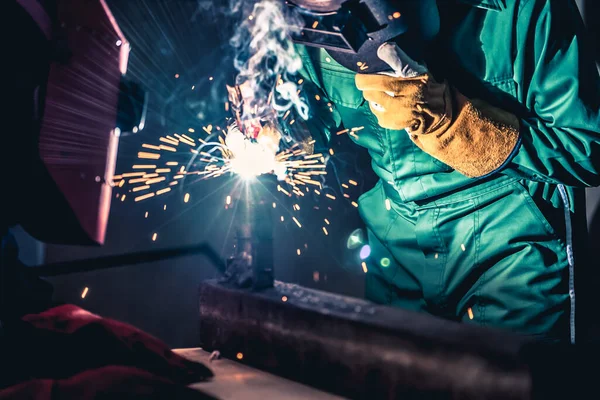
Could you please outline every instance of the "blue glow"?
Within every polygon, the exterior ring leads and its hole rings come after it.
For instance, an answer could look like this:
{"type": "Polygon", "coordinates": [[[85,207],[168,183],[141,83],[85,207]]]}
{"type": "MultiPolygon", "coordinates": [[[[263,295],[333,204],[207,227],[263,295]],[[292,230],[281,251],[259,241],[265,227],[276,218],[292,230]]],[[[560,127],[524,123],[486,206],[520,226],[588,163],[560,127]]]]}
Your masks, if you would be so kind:
{"type": "Polygon", "coordinates": [[[381,259],[381,265],[384,267],[389,267],[391,263],[391,260],[388,258],[386,257],[381,259]]]}
{"type": "Polygon", "coordinates": [[[371,249],[369,245],[365,245],[361,248],[360,253],[360,258],[363,260],[369,257],[371,253],[371,249]]]}
{"type": "Polygon", "coordinates": [[[352,232],[348,238],[347,243],[347,248],[352,250],[357,248],[364,243],[364,234],[361,229],[356,229],[356,230],[352,232]]]}

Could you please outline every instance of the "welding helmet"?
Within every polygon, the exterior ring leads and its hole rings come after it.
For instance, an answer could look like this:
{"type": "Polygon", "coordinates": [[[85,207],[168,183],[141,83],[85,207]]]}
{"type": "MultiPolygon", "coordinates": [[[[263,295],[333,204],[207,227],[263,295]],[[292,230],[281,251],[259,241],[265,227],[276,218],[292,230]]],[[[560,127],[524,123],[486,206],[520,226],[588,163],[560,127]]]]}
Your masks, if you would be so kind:
{"type": "Polygon", "coordinates": [[[357,72],[362,71],[379,72],[390,68],[377,57],[377,50],[382,43],[395,41],[409,56],[416,60],[422,60],[424,50],[428,43],[433,40],[440,30],[440,18],[436,0],[287,0],[287,5],[302,16],[305,24],[303,29],[292,37],[294,42],[326,49],[331,56],[342,65],[357,72]]]}
{"type": "Polygon", "coordinates": [[[68,244],[102,244],[104,241],[112,194],[112,184],[120,135],[143,130],[146,107],[146,92],[137,84],[127,79],[126,74],[130,47],[104,0],[16,0],[5,15],[15,21],[17,42],[11,49],[16,63],[12,97],[17,104],[13,106],[16,134],[10,138],[12,146],[8,158],[23,166],[19,182],[14,182],[19,188],[12,205],[13,213],[10,224],[19,224],[34,237],[45,242],[68,244]]]}

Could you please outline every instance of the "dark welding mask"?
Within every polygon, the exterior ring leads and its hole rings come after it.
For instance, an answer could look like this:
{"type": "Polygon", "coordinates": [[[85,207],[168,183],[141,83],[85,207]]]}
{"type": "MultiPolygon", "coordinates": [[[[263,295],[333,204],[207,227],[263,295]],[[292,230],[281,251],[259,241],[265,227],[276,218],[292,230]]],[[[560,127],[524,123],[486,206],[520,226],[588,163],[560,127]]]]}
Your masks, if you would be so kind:
{"type": "Polygon", "coordinates": [[[112,194],[112,184],[120,136],[143,130],[146,108],[146,93],[140,86],[125,77],[130,47],[104,0],[16,0],[20,9],[14,9],[15,16],[21,16],[29,28],[20,31],[25,38],[33,33],[40,37],[41,50],[31,49],[23,50],[24,55],[46,53],[44,75],[46,79],[32,85],[33,120],[37,121],[33,126],[30,141],[19,141],[18,152],[29,153],[27,179],[30,184],[23,187],[23,204],[17,205],[23,210],[14,222],[20,224],[34,237],[47,242],[70,244],[102,244],[104,241],[112,194]]]}
{"type": "Polygon", "coordinates": [[[425,47],[440,31],[440,18],[436,0],[292,0],[285,3],[302,16],[306,26],[292,38],[297,43],[326,49],[331,56],[342,65],[357,72],[380,72],[390,68],[377,57],[377,50],[381,44],[392,41],[397,43],[409,56],[416,60],[422,60],[425,47]]]}

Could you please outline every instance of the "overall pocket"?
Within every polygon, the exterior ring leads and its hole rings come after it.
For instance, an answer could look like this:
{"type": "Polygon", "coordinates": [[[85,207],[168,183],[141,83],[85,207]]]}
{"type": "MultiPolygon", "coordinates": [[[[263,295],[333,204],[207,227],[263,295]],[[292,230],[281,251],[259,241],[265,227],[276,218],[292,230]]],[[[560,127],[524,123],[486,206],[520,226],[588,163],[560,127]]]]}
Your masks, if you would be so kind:
{"type": "Polygon", "coordinates": [[[547,234],[548,234],[555,238],[558,238],[557,232],[540,209],[531,195],[527,187],[521,182],[515,182],[514,184],[518,189],[530,213],[544,228],[547,234]]]}

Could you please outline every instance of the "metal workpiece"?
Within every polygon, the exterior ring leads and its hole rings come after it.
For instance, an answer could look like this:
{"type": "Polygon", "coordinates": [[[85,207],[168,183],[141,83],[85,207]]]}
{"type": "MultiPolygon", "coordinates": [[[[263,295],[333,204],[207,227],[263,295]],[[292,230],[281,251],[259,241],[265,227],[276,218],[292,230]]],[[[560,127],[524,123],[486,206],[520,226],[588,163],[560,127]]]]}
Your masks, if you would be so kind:
{"type": "Polygon", "coordinates": [[[456,323],[396,308],[376,305],[367,301],[305,288],[276,281],[274,287],[259,292],[239,289],[233,285],[207,280],[200,287],[201,344],[205,350],[219,350],[224,356],[234,358],[242,354],[244,363],[348,398],[391,399],[530,399],[531,383],[529,371],[520,359],[519,352],[528,339],[480,327],[456,323]]]}
{"type": "Polygon", "coordinates": [[[273,287],[274,278],[273,264],[273,230],[271,206],[264,201],[248,201],[241,206],[235,234],[235,247],[234,255],[228,259],[225,281],[230,282],[239,288],[250,288],[257,290],[273,287]]]}

